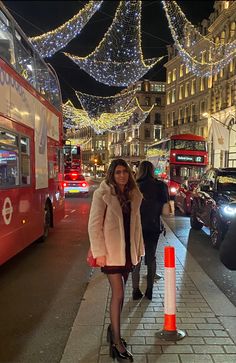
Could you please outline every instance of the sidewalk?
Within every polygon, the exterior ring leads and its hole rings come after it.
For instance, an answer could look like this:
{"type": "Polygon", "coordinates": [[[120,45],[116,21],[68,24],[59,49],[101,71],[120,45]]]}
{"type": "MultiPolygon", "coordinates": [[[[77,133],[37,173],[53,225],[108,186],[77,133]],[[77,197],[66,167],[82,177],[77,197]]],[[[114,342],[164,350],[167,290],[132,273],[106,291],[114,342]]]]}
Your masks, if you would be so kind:
{"type": "MultiPolygon", "coordinates": [[[[130,277],[127,286],[124,307],[122,315],[122,336],[127,339],[129,348],[134,356],[134,362],[142,363],[236,363],[236,308],[215,285],[168,227],[166,225],[167,235],[160,238],[157,254],[158,272],[164,276],[163,253],[163,246],[170,244],[176,248],[176,294],[177,328],[186,331],[186,338],[177,342],[171,342],[160,340],[156,337],[156,331],[163,328],[164,279],[162,279],[155,283],[153,300],[149,301],[145,298],[137,302],[132,300],[132,289],[130,277]]],[[[60,363],[106,363],[114,361],[109,357],[109,351],[106,339],[106,332],[109,321],[109,306],[110,292],[106,277],[96,268],[85,294],[73,326],[60,363]]],[[[142,278],[141,290],[145,292],[146,284],[146,279],[142,278]]],[[[146,274],[146,267],[142,266],[142,275],[146,274]]]]}

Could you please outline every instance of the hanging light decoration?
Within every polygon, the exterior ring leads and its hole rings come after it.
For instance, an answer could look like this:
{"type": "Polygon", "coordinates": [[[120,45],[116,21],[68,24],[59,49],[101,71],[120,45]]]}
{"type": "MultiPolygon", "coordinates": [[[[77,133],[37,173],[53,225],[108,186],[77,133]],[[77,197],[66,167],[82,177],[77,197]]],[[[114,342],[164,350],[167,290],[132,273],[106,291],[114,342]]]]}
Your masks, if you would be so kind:
{"type": "Polygon", "coordinates": [[[43,58],[51,57],[54,54],[59,50],[63,48],[75,37],[80,33],[83,28],[94,14],[100,7],[103,1],[96,1],[91,1],[82,8],[75,16],[65,23],[59,27],[53,30],[36,37],[31,37],[30,40],[33,45],[43,58]]]}
{"type": "Polygon", "coordinates": [[[155,105],[153,105],[148,109],[146,109],[146,110],[142,108],[137,98],[131,101],[133,102],[130,104],[136,105],[136,107],[135,111],[127,121],[121,125],[117,126],[117,125],[111,128],[110,131],[114,133],[119,132],[126,132],[131,130],[134,128],[139,128],[144,121],[145,121],[147,117],[150,113],[151,112],[155,105]]]}
{"type": "Polygon", "coordinates": [[[147,110],[142,109],[136,97],[131,100],[131,101],[126,110],[107,113],[105,111],[95,118],[89,116],[86,110],[80,109],[74,107],[71,101],[67,101],[63,106],[64,126],[67,129],[72,129],[75,133],[85,127],[92,127],[97,134],[103,133],[105,131],[110,131],[115,132],[124,130],[126,131],[134,126],[139,127],[146,118],[151,111],[153,109],[154,105],[147,110]]]}
{"type": "Polygon", "coordinates": [[[77,91],[75,92],[78,99],[83,109],[88,113],[89,117],[94,118],[98,118],[103,112],[108,113],[112,112],[113,113],[127,109],[127,108],[130,103],[135,97],[137,89],[135,88],[132,90],[125,90],[113,96],[109,96],[107,97],[91,95],[77,91]]]}
{"type": "Polygon", "coordinates": [[[173,39],[181,57],[189,70],[199,77],[208,77],[218,73],[228,64],[229,64],[236,55],[236,42],[235,38],[232,42],[225,43],[215,42],[207,36],[202,35],[187,19],[175,0],[169,1],[164,0],[162,1],[173,39]]]}
{"type": "Polygon", "coordinates": [[[99,117],[95,118],[91,118],[85,110],[75,108],[71,102],[72,101],[68,101],[67,103],[63,105],[64,125],[65,128],[75,128],[76,130],[80,129],[84,127],[92,127],[97,134],[107,131],[115,126],[120,125],[124,123],[129,119],[136,109],[136,106],[131,107],[123,111],[112,113],[101,113],[99,117]]]}
{"type": "Polygon", "coordinates": [[[63,53],[74,61],[77,65],[98,81],[111,86],[118,86],[123,87],[134,83],[138,80],[163,58],[163,57],[144,60],[141,44],[141,0],[133,1],[128,0],[126,1],[120,1],[112,23],[110,27],[97,47],[92,53],[85,57],[80,57],[67,53],[63,53]]]}

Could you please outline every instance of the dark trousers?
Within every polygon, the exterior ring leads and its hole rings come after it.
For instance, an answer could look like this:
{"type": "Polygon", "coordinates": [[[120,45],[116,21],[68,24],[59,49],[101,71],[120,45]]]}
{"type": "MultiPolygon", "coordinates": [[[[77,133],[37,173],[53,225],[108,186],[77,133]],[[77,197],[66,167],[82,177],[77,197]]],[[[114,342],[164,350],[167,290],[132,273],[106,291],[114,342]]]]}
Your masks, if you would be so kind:
{"type": "MultiPolygon", "coordinates": [[[[154,233],[147,232],[143,231],[144,242],[145,248],[145,263],[147,266],[147,286],[148,290],[153,288],[155,273],[156,275],[156,253],[157,245],[159,237],[159,233],[154,234],[154,233]]],[[[141,262],[137,265],[136,265],[134,270],[132,273],[132,284],[133,288],[139,288],[140,278],[140,272],[141,262]]]]}

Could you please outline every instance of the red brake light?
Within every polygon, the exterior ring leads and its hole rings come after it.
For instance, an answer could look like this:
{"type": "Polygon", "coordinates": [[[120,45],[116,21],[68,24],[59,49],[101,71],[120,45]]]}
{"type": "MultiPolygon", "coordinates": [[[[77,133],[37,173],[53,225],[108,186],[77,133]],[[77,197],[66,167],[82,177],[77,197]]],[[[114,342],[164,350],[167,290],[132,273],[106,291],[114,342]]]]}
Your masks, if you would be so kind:
{"type": "Polygon", "coordinates": [[[67,185],[67,183],[64,182],[63,185],[65,188],[67,185]]]}
{"type": "Polygon", "coordinates": [[[87,185],[86,181],[85,183],[84,181],[82,184],[82,187],[86,187],[87,185]]]}

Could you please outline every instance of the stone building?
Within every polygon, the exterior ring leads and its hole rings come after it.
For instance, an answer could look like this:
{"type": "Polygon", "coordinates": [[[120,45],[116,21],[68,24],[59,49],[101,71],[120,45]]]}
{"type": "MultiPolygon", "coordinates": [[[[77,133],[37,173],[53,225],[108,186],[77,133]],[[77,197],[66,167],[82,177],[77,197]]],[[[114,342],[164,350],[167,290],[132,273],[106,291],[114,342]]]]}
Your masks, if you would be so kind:
{"type": "Polygon", "coordinates": [[[109,158],[110,160],[121,157],[127,161],[131,165],[134,171],[139,162],[145,159],[147,147],[155,141],[159,141],[163,135],[163,128],[165,116],[165,82],[152,81],[148,80],[140,80],[133,87],[138,89],[136,94],[141,108],[145,110],[150,109],[151,105],[155,105],[144,122],[138,125],[138,121],[133,123],[131,127],[127,130],[122,130],[122,126],[116,133],[109,132],[108,138],[109,152],[109,158]]]}
{"type": "Polygon", "coordinates": [[[147,110],[153,105],[154,106],[147,118],[141,125],[138,125],[139,119],[130,126],[128,130],[122,130],[122,126],[115,132],[105,132],[101,134],[96,134],[91,127],[83,128],[76,132],[76,137],[82,149],[82,155],[84,172],[94,172],[101,173],[105,171],[110,161],[116,158],[124,158],[134,169],[141,160],[145,159],[146,149],[152,143],[161,139],[163,134],[163,127],[165,116],[165,82],[161,82],[145,80],[140,80],[132,87],[138,89],[136,95],[139,103],[142,109],[147,110]]]}
{"type": "MultiPolygon", "coordinates": [[[[207,77],[199,77],[189,71],[174,46],[168,46],[168,61],[165,65],[166,69],[166,106],[165,129],[165,137],[175,134],[182,133],[192,133],[206,137],[209,145],[210,163],[216,167],[223,166],[236,166],[236,61],[236,57],[216,75],[207,77]],[[229,129],[230,134],[228,151],[218,150],[213,150],[212,127],[213,122],[223,123],[225,127],[229,129]]],[[[206,37],[212,40],[217,44],[225,44],[236,40],[236,1],[215,1],[214,6],[214,10],[210,15],[208,19],[203,20],[198,30],[206,37]]],[[[193,52],[201,54],[203,65],[210,57],[209,47],[206,47],[205,39],[203,38],[195,43],[192,48],[193,52]]]]}

